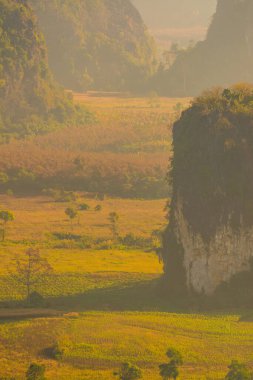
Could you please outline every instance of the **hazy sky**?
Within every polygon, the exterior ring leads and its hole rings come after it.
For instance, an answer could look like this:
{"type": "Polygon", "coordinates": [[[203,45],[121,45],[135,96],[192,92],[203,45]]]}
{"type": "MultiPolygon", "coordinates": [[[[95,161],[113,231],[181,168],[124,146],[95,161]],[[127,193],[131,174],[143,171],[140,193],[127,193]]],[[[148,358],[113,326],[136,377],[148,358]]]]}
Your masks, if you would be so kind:
{"type": "Polygon", "coordinates": [[[144,19],[148,26],[153,28],[178,27],[192,27],[198,25],[207,26],[215,10],[217,0],[132,0],[132,1],[140,11],[144,19]]]}

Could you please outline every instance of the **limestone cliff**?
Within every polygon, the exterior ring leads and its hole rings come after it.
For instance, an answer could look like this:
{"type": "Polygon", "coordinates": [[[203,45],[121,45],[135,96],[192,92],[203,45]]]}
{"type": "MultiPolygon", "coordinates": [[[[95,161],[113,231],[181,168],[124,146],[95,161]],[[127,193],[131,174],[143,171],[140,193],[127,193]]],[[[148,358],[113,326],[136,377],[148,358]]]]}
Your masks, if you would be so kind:
{"type": "Polygon", "coordinates": [[[253,256],[253,178],[252,164],[253,160],[253,87],[244,85],[224,90],[217,90],[205,94],[194,101],[190,109],[183,113],[182,118],[174,125],[174,150],[173,167],[171,175],[173,183],[173,196],[170,209],[170,223],[164,235],[164,251],[165,273],[172,289],[183,291],[189,290],[201,294],[211,295],[224,283],[229,284],[238,273],[246,272],[251,270],[251,260],[253,256]]]}

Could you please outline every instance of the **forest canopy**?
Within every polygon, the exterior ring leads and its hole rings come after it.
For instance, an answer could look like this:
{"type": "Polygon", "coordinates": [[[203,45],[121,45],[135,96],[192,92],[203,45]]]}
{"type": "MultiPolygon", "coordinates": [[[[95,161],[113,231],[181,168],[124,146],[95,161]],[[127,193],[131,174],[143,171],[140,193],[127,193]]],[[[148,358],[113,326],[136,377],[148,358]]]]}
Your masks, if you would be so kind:
{"type": "Polygon", "coordinates": [[[38,28],[37,22],[32,10],[26,1],[4,0],[0,0],[0,32],[1,36],[0,41],[0,129],[1,135],[12,133],[20,134],[39,133],[50,130],[56,125],[63,123],[73,122],[78,119],[83,123],[89,115],[84,111],[74,106],[72,101],[54,81],[48,68],[47,51],[43,36],[40,32],[38,28]]]}
{"type": "Polygon", "coordinates": [[[43,0],[29,0],[38,17],[40,27],[44,33],[49,53],[49,64],[56,79],[66,88],[81,92],[90,89],[109,91],[142,91],[148,79],[154,72],[156,65],[156,56],[155,45],[144,24],[139,13],[129,0],[53,0],[49,1],[43,0]]]}

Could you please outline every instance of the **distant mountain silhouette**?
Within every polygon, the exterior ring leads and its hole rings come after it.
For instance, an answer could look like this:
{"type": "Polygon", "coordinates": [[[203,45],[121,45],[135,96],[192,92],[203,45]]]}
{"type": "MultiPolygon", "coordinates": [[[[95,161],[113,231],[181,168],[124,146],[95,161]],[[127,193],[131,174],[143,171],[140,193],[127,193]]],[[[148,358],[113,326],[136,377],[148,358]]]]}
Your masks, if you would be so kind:
{"type": "Polygon", "coordinates": [[[180,53],[171,68],[159,73],[158,84],[158,88],[159,92],[169,95],[181,96],[196,95],[203,91],[204,89],[215,86],[228,86],[237,82],[253,82],[253,0],[219,0],[216,12],[208,32],[206,40],[197,44],[193,49],[180,53]]]}

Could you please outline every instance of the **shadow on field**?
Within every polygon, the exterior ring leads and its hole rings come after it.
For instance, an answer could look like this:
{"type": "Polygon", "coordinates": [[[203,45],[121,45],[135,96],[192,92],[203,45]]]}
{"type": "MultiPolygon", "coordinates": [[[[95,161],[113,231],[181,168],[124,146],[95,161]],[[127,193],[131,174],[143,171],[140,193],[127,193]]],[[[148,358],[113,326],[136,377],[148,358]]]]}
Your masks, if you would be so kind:
{"type": "Polygon", "coordinates": [[[86,311],[90,310],[103,311],[177,311],[185,309],[185,301],[181,300],[173,301],[173,306],[167,296],[161,296],[160,286],[161,280],[156,278],[155,280],[138,282],[124,287],[118,287],[118,286],[100,289],[94,289],[81,294],[50,299],[50,303],[53,308],[75,311],[86,311]]]}

